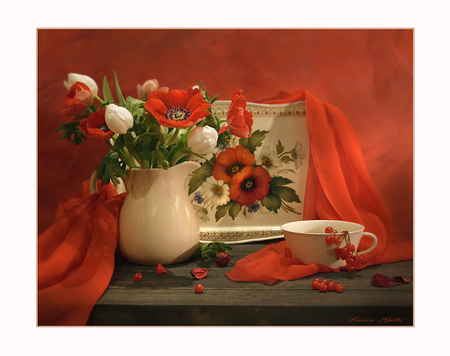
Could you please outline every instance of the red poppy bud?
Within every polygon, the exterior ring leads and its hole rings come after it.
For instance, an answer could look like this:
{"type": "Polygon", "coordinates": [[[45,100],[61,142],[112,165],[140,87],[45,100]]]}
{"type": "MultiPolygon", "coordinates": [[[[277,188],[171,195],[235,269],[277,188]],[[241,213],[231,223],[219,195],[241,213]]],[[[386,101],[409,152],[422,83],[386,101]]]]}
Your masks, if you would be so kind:
{"type": "Polygon", "coordinates": [[[222,267],[226,267],[227,266],[229,262],[231,257],[227,252],[222,250],[223,251],[220,251],[215,255],[219,258],[214,260],[218,266],[222,267]]]}

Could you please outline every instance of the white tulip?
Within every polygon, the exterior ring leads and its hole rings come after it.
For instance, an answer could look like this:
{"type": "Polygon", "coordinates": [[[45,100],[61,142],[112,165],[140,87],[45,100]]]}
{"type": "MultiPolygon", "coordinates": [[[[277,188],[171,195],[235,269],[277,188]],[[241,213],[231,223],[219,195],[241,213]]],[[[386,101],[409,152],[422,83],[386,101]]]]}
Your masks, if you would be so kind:
{"type": "Polygon", "coordinates": [[[205,154],[209,153],[213,151],[217,144],[218,134],[216,130],[208,126],[202,127],[197,127],[192,130],[189,134],[187,143],[194,153],[201,154],[205,154]]]}
{"type": "Polygon", "coordinates": [[[68,81],[64,81],[64,85],[68,91],[76,82],[81,82],[88,86],[93,96],[96,96],[98,92],[98,87],[94,80],[88,76],[74,73],[70,73],[68,76],[68,81]]]}
{"type": "Polygon", "coordinates": [[[131,113],[126,108],[118,106],[114,104],[110,104],[106,107],[105,116],[105,122],[110,130],[117,134],[125,134],[129,128],[133,126],[134,121],[131,113]]]}

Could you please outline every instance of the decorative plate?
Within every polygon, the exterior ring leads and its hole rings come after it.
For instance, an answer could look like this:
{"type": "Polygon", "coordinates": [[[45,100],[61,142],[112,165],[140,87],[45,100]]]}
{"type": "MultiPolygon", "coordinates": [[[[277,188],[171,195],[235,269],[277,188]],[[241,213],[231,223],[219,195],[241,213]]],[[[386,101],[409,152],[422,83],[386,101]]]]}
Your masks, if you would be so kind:
{"type": "MultiPolygon", "coordinates": [[[[305,102],[296,102],[288,104],[271,105],[247,103],[246,109],[253,114],[253,124],[251,137],[242,139],[234,138],[230,144],[225,147],[220,146],[204,159],[197,159],[203,165],[191,175],[188,185],[189,195],[199,220],[201,242],[211,242],[240,243],[275,239],[284,237],[280,226],[285,223],[302,219],[309,153],[309,142],[306,123],[305,102]]],[[[212,107],[213,113],[219,118],[226,119],[230,101],[216,101],[212,107]]]]}

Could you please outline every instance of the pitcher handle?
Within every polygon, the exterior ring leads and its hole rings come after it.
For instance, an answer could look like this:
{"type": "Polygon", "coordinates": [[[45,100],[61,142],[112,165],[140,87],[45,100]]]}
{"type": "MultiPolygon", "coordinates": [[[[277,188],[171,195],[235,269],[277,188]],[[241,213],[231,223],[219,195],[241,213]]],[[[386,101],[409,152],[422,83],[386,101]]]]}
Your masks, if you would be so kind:
{"type": "Polygon", "coordinates": [[[95,169],[90,178],[89,186],[91,195],[97,193],[98,193],[97,182],[97,178],[98,174],[96,170],[95,169]]]}
{"type": "Polygon", "coordinates": [[[359,255],[360,255],[368,253],[374,250],[377,245],[377,238],[374,234],[366,232],[365,233],[364,231],[363,236],[368,236],[372,238],[373,239],[373,243],[371,247],[363,251],[359,252],[356,253],[359,255]]]}

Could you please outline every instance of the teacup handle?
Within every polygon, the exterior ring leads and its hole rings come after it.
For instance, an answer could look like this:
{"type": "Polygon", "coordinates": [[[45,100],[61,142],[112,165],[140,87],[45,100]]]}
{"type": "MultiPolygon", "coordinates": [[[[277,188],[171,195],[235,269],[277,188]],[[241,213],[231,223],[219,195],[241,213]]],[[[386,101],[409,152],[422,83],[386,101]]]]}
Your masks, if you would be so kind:
{"type": "Polygon", "coordinates": [[[359,252],[357,252],[358,255],[365,254],[370,252],[374,250],[377,244],[377,238],[374,234],[366,232],[365,233],[364,231],[363,236],[368,236],[372,238],[373,239],[373,243],[371,247],[363,251],[359,252]]]}

